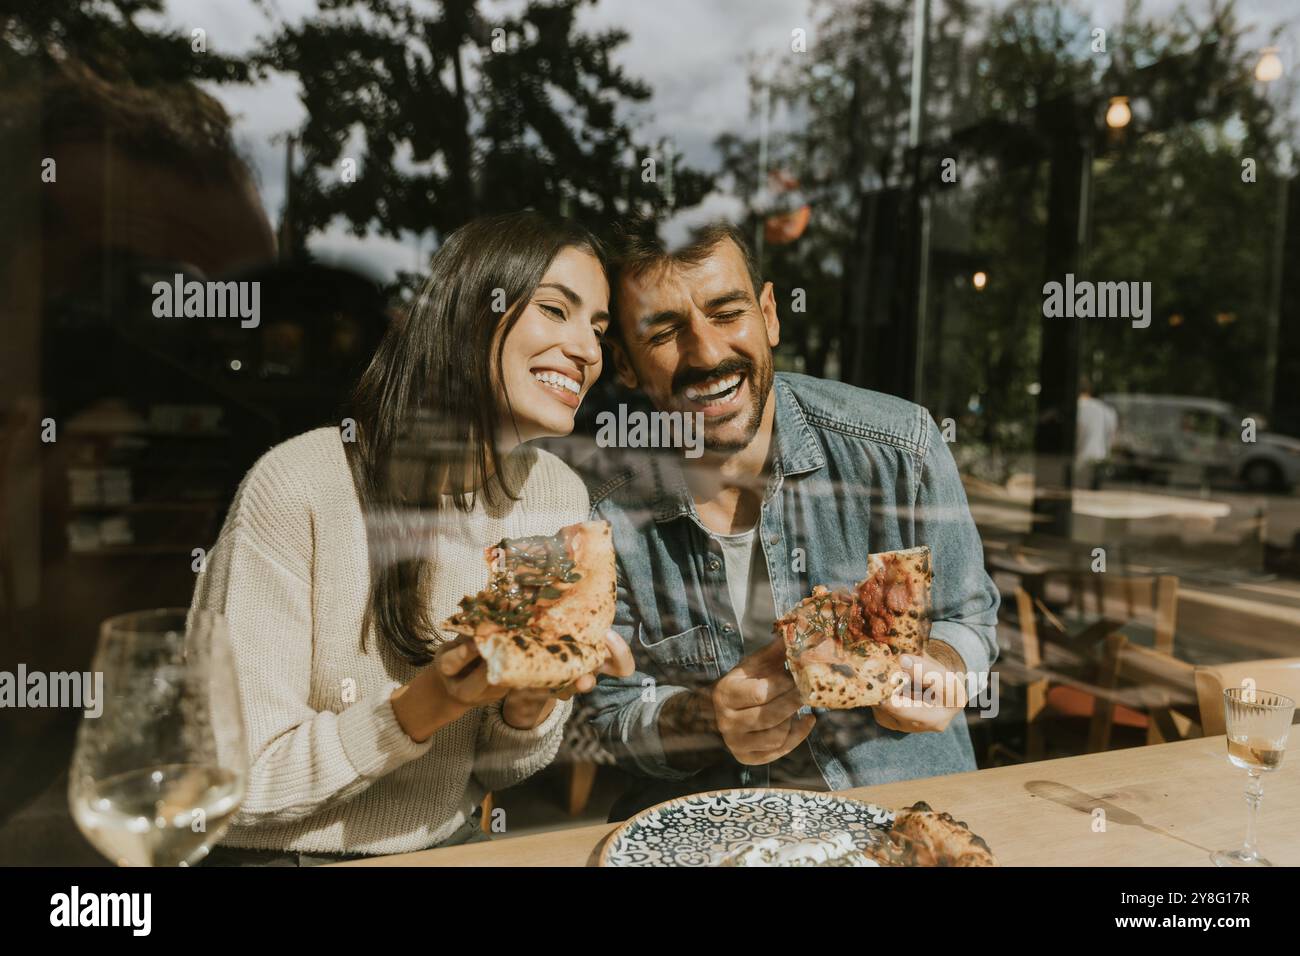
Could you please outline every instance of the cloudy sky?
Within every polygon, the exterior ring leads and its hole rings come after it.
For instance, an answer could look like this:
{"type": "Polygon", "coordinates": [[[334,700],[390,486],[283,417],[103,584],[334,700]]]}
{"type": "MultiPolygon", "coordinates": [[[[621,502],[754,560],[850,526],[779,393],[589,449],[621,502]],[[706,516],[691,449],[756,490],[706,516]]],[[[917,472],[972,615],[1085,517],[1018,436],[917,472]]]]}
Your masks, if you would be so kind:
{"type": "MultiPolygon", "coordinates": [[[[631,117],[639,122],[642,142],[670,136],[692,165],[712,169],[718,162],[711,143],[719,131],[744,129],[749,123],[748,64],[773,59],[787,48],[792,28],[808,29],[810,51],[816,43],[807,0],[601,0],[583,10],[580,23],[586,29],[624,28],[631,35],[616,57],[629,74],[650,84],[654,97],[631,117]]],[[[277,222],[283,201],[283,134],[296,128],[304,119],[295,78],[277,77],[253,87],[211,87],[235,118],[236,141],[255,169],[269,215],[277,222]]],[[[233,53],[246,52],[276,24],[250,0],[168,0],[166,21],[179,29],[205,28],[210,49],[233,53]]],[[[430,252],[412,236],[402,242],[374,237],[357,239],[340,228],[329,230],[312,243],[321,258],[356,266],[384,279],[398,269],[422,269],[421,258],[430,252]]],[[[1295,0],[1238,0],[1241,22],[1251,25],[1261,44],[1272,26],[1289,21],[1290,33],[1281,55],[1290,67],[1300,53],[1300,7],[1295,0]]],[[[1079,4],[1102,26],[1120,19],[1124,0],[1086,0],[1079,4]]],[[[278,19],[295,22],[317,9],[314,0],[268,0],[278,19]]],[[[1154,14],[1175,9],[1177,0],[1145,0],[1144,9],[1154,14]]],[[[487,11],[517,7],[517,0],[484,0],[487,11]]],[[[1210,0],[1189,0],[1189,9],[1203,17],[1210,0]]],[[[709,204],[713,212],[727,211],[726,197],[713,197],[709,204]]],[[[1004,0],[990,0],[989,5],[1001,6],[1004,0]]]]}

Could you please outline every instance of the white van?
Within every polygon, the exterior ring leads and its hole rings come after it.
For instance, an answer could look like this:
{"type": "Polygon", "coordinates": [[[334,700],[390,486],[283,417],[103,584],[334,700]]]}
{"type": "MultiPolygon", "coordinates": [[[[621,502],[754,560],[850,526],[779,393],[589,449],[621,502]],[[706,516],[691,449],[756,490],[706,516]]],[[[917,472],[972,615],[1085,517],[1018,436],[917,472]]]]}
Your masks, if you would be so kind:
{"type": "Polygon", "coordinates": [[[1254,441],[1246,441],[1247,415],[1225,402],[1187,396],[1131,394],[1107,394],[1102,398],[1118,412],[1119,424],[1111,452],[1112,470],[1118,474],[1168,484],[1243,483],[1254,491],[1288,490],[1300,482],[1300,440],[1262,430],[1263,420],[1257,420],[1254,441]]]}

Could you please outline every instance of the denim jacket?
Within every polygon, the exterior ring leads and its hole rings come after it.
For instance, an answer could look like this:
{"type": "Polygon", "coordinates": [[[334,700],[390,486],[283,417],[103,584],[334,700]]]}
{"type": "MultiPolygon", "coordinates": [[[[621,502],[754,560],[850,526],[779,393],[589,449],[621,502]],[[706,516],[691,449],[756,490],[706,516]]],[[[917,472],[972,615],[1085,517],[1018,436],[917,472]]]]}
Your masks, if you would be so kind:
{"type": "MultiPolygon", "coordinates": [[[[772,461],[757,526],[778,616],[785,614],[817,585],[849,586],[866,576],[867,553],[929,545],[933,556],[933,637],[954,647],[970,672],[985,674],[996,657],[997,591],[984,569],[982,547],[952,455],[927,410],[911,402],[837,382],[778,372],[773,386],[776,403],[772,461]]],[[[625,679],[602,677],[587,699],[601,742],[629,769],[660,779],[685,780],[694,774],[668,765],[658,733],[658,712],[670,697],[691,687],[714,682],[738,664],[744,647],[728,592],[721,548],[703,527],[679,467],[680,451],[660,451],[652,458],[606,472],[603,478],[589,478],[592,519],[609,521],[618,558],[616,627],[634,652],[638,672],[625,679]]],[[[807,742],[829,788],[839,789],[976,769],[965,715],[957,715],[943,733],[900,733],[877,726],[871,709],[817,710],[817,723],[807,742]]],[[[708,774],[709,785],[760,786],[768,784],[768,766],[746,767],[725,754],[723,772],[708,774]]]]}

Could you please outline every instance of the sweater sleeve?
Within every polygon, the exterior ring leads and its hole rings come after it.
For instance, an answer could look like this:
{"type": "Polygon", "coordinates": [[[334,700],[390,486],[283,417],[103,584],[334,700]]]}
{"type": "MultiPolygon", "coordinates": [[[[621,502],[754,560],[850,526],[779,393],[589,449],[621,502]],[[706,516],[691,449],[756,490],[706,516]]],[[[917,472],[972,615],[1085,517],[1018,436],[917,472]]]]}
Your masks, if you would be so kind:
{"type": "Polygon", "coordinates": [[[389,699],[396,683],[385,684],[338,712],[314,710],[308,703],[313,650],[310,514],[306,507],[273,499],[249,502],[245,486],[238,497],[220,537],[197,581],[192,606],[224,614],[235,661],[248,752],[249,772],[245,798],[234,822],[242,826],[295,821],[352,797],[392,770],[427,752],[432,740],[418,743],[407,736],[398,723],[389,699]]]}
{"type": "Polygon", "coordinates": [[[547,766],[555,758],[563,739],[565,728],[573,706],[571,701],[557,701],[550,715],[534,729],[520,730],[512,727],[502,718],[501,701],[496,701],[485,708],[478,736],[474,772],[483,787],[489,791],[504,789],[523,780],[547,766]]]}

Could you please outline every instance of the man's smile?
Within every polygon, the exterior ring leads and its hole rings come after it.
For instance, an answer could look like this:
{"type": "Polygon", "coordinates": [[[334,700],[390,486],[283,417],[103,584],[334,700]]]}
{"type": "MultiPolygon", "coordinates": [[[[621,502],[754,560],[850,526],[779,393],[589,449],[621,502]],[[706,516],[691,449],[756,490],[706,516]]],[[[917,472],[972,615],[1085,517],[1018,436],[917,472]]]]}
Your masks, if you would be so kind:
{"type": "Polygon", "coordinates": [[[688,411],[698,411],[711,418],[729,414],[742,407],[748,381],[747,372],[732,372],[708,379],[680,390],[679,395],[684,399],[683,403],[688,411]]]}

